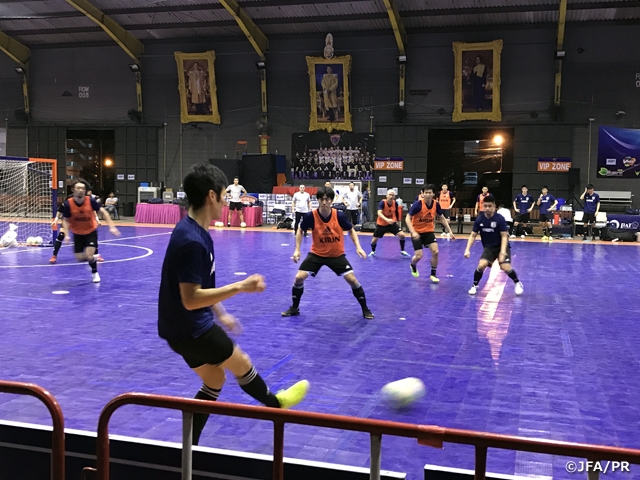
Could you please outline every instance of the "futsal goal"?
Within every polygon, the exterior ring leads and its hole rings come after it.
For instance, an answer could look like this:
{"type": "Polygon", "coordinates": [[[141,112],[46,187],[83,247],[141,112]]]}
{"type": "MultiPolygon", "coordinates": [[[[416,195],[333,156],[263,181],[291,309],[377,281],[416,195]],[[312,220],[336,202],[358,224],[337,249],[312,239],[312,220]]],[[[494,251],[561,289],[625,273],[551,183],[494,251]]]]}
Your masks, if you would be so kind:
{"type": "Polygon", "coordinates": [[[26,244],[28,238],[42,237],[42,245],[51,245],[53,239],[51,223],[56,214],[57,192],[57,177],[56,160],[36,158],[6,157],[0,156],[0,236],[6,233],[12,224],[17,225],[17,243],[26,244]]]}

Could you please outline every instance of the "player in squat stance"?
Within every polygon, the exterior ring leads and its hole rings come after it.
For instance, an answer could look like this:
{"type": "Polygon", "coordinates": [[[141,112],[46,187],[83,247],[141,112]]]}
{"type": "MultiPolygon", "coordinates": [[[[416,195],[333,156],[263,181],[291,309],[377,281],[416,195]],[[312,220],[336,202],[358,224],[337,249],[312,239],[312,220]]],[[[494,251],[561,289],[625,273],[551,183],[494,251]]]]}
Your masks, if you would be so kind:
{"type": "Polygon", "coordinates": [[[296,275],[292,291],[292,304],[286,311],[282,312],[282,316],[296,316],[300,314],[299,305],[304,289],[304,283],[310,274],[314,277],[322,266],[326,266],[339,276],[343,276],[352,289],[353,294],[360,304],[364,318],[373,319],[374,315],[368,308],[363,288],[358,281],[344,253],[344,236],[343,231],[348,231],[352,241],[356,248],[358,256],[366,258],[366,253],[362,250],[358,237],[349,221],[343,212],[331,208],[335,194],[332,188],[325,187],[319,187],[316,195],[319,203],[319,207],[306,214],[303,218],[300,227],[296,233],[296,247],[292,257],[296,264],[300,258],[300,250],[303,234],[307,230],[312,230],[312,244],[310,252],[300,266],[296,275]]]}
{"type": "Polygon", "coordinates": [[[406,217],[406,223],[411,235],[414,251],[414,255],[411,261],[411,272],[414,277],[418,277],[419,273],[417,269],[417,264],[421,259],[423,255],[423,246],[427,246],[431,252],[431,269],[430,280],[434,283],[440,283],[436,273],[438,262],[439,251],[434,231],[436,215],[452,240],[456,239],[439,203],[434,200],[434,185],[428,184],[421,192],[421,198],[416,202],[412,206],[406,217]]]}
{"type": "Polygon", "coordinates": [[[369,256],[374,257],[378,240],[383,237],[385,233],[390,233],[399,237],[399,241],[402,257],[410,257],[409,253],[405,251],[405,235],[400,227],[402,211],[402,206],[398,205],[395,199],[395,190],[389,189],[386,195],[386,199],[381,201],[378,207],[376,223],[376,228],[373,234],[369,256]]]}
{"type": "Polygon", "coordinates": [[[520,296],[523,292],[523,287],[510,263],[510,248],[508,231],[509,227],[502,216],[496,213],[496,204],[493,196],[489,195],[484,198],[483,204],[484,212],[479,213],[474,223],[464,254],[465,259],[470,257],[470,250],[479,232],[482,244],[484,248],[475,273],[473,285],[468,292],[471,295],[476,295],[479,283],[486,268],[494,263],[497,258],[500,268],[515,282],[515,294],[520,296]]]}

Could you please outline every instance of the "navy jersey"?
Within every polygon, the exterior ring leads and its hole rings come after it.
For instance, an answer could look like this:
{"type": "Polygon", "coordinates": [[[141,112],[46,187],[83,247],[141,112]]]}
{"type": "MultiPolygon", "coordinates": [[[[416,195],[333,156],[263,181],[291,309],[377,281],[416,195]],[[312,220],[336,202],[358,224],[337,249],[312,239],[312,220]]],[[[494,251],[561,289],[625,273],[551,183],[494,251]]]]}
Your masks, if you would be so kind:
{"type": "MultiPolygon", "coordinates": [[[[308,230],[313,230],[315,226],[313,211],[308,213],[304,214],[300,224],[300,228],[305,232],[308,230]]],[[[344,212],[338,211],[337,219],[343,231],[350,231],[353,227],[351,223],[347,218],[344,212]]],[[[327,222],[331,219],[331,214],[327,217],[325,217],[318,211],[319,216],[323,221],[327,222]]]]}
{"type": "Polygon", "coordinates": [[[545,195],[541,196],[540,201],[540,213],[543,214],[548,214],[550,207],[554,204],[556,200],[554,196],[550,194],[545,195]]]}
{"type": "Polygon", "coordinates": [[[526,195],[518,194],[514,201],[516,203],[517,209],[519,213],[527,213],[529,209],[534,202],[532,196],[528,194],[526,195]]]}
{"type": "Polygon", "coordinates": [[[508,232],[509,228],[504,218],[499,214],[494,214],[491,218],[487,218],[483,212],[478,214],[473,226],[472,231],[480,234],[481,242],[484,247],[499,247],[501,244],[501,232],[508,232]]]}
{"type": "Polygon", "coordinates": [[[160,337],[165,339],[196,338],[206,332],[214,324],[212,308],[208,307],[187,311],[182,302],[179,283],[197,284],[206,289],[215,287],[215,261],[213,241],[209,233],[188,215],[177,224],[171,235],[164,259],[159,292],[158,311],[158,330],[160,337]]]}
{"type": "Polygon", "coordinates": [[[584,207],[584,213],[595,214],[599,201],[600,203],[600,196],[596,193],[591,194],[586,193],[584,197],[585,204],[584,207]]]}
{"type": "MultiPolygon", "coordinates": [[[[67,219],[71,217],[71,213],[69,203],[71,201],[75,201],[73,196],[71,196],[63,203],[62,207],[62,211],[63,217],[67,218],[67,219]]],[[[96,212],[100,210],[101,206],[94,197],[89,197],[92,209],[96,212]]],[[[87,200],[85,197],[85,201],[87,200]]],[[[76,201],[76,205],[78,205],[77,203],[76,201]]]]}

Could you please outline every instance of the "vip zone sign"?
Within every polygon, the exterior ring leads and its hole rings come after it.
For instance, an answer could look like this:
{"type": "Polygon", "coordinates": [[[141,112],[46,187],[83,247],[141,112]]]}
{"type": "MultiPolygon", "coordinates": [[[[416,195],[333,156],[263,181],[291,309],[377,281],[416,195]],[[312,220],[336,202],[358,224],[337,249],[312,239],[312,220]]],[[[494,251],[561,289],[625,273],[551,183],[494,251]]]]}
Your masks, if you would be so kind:
{"type": "Polygon", "coordinates": [[[572,163],[570,158],[539,158],[538,163],[538,172],[553,172],[557,173],[568,172],[571,167],[572,163]]]}
{"type": "Polygon", "coordinates": [[[404,162],[403,158],[391,158],[393,157],[381,158],[377,157],[374,161],[374,170],[393,170],[402,171],[404,168],[404,162]]]}

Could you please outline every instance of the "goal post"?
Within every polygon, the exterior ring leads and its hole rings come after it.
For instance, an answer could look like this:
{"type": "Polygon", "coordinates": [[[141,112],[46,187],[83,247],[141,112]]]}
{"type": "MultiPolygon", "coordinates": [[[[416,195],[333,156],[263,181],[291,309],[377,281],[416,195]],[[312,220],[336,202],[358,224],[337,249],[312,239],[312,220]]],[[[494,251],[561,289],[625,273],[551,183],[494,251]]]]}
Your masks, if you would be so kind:
{"type": "Polygon", "coordinates": [[[0,237],[7,232],[11,223],[17,225],[17,242],[25,245],[29,237],[41,237],[44,245],[50,245],[54,242],[51,226],[52,219],[56,217],[57,205],[57,161],[52,159],[0,156],[0,237]]]}

